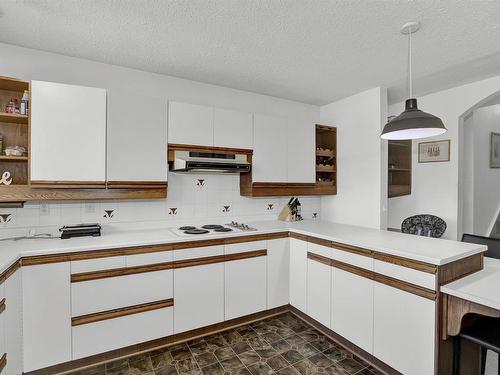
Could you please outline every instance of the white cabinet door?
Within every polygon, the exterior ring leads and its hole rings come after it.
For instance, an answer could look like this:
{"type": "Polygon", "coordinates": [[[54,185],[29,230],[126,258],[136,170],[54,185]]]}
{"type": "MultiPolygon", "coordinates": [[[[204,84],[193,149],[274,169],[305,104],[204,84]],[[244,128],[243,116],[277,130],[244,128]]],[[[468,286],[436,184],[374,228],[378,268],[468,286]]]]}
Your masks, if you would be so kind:
{"type": "Polygon", "coordinates": [[[30,371],[68,361],[72,359],[71,346],[71,319],[70,262],[59,263],[26,267],[22,267],[23,309],[23,342],[24,372],[30,371]]]}
{"type": "Polygon", "coordinates": [[[214,111],[212,107],[191,104],[178,102],[170,101],[168,111],[168,143],[209,146],[213,146],[213,121],[214,111]]]}
{"type": "Polygon", "coordinates": [[[287,119],[287,153],[288,157],[287,178],[288,182],[297,183],[315,183],[315,130],[314,123],[296,119],[287,119]]]}
{"type": "Polygon", "coordinates": [[[174,269],[174,334],[224,321],[224,263],[213,264],[174,269]]]}
{"type": "Polygon", "coordinates": [[[23,373],[22,342],[22,283],[21,271],[19,268],[15,273],[9,276],[4,283],[6,303],[6,308],[2,315],[4,315],[5,339],[5,351],[8,355],[6,367],[3,372],[6,374],[14,374],[18,375],[23,373]]]}
{"type": "Polygon", "coordinates": [[[330,327],[330,321],[331,315],[330,311],[331,281],[331,266],[319,262],[311,259],[307,259],[307,314],[311,317],[327,327],[330,327]]]}
{"type": "MultiPolygon", "coordinates": [[[[5,309],[4,311],[0,311],[0,356],[3,356],[4,353],[6,353],[5,342],[5,327],[4,323],[5,319],[5,309]]],[[[5,298],[4,287],[4,283],[3,283],[1,284],[0,285],[0,301],[1,301],[5,298]]]]}
{"type": "Polygon", "coordinates": [[[436,315],[436,307],[435,302],[424,298],[374,281],[374,324],[373,355],[405,375],[434,375],[435,355],[436,315]]]}
{"type": "Polygon", "coordinates": [[[109,90],[108,95],[107,148],[107,181],[167,181],[167,102],[165,98],[161,97],[141,95],[134,92],[118,90],[109,90]]]}
{"type": "Polygon", "coordinates": [[[214,111],[214,146],[219,147],[240,148],[249,149],[253,149],[253,115],[250,113],[225,109],[215,108],[214,111]]]}
{"type": "Polygon", "coordinates": [[[266,264],[266,256],[258,256],[260,257],[238,260],[228,261],[224,263],[225,273],[225,320],[227,320],[265,310],[267,304],[266,287],[267,289],[266,264]]]}
{"type": "Polygon", "coordinates": [[[254,149],[252,165],[252,176],[253,182],[287,182],[287,128],[285,119],[278,117],[259,114],[254,114],[254,149]]]}
{"type": "Polygon", "coordinates": [[[290,289],[290,304],[306,314],[307,297],[306,299],[307,291],[306,284],[307,286],[307,242],[299,240],[294,238],[290,238],[290,283],[289,281],[290,289]]]}
{"type": "Polygon", "coordinates": [[[267,307],[269,309],[280,306],[285,305],[289,303],[289,268],[290,264],[289,255],[289,238],[283,238],[267,241],[267,307]]]}
{"type": "Polygon", "coordinates": [[[357,275],[337,268],[333,268],[332,273],[331,304],[331,329],[369,353],[373,352],[372,341],[373,343],[373,281],[369,279],[357,275]]]}
{"type": "Polygon", "coordinates": [[[106,156],[106,89],[86,87],[39,81],[32,81],[31,125],[31,181],[40,181],[105,182],[106,156]]]}

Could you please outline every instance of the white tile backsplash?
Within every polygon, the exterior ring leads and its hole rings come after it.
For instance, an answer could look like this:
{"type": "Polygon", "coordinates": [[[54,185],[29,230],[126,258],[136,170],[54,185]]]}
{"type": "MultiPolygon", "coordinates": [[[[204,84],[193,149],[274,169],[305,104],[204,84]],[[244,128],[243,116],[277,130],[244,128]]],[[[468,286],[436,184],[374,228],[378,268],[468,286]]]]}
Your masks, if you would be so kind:
{"type": "MultiPolygon", "coordinates": [[[[204,221],[218,223],[233,220],[245,222],[276,218],[283,207],[288,201],[290,197],[260,198],[250,198],[239,196],[239,175],[209,175],[179,174],[170,173],[167,199],[157,200],[102,201],[38,202],[27,203],[23,208],[13,209],[0,209],[0,231],[22,228],[36,228],[93,222],[106,223],[132,223],[165,222],[175,226],[179,223],[199,223],[204,221]]],[[[303,218],[309,219],[320,216],[321,201],[319,197],[301,197],[303,218]]]]}

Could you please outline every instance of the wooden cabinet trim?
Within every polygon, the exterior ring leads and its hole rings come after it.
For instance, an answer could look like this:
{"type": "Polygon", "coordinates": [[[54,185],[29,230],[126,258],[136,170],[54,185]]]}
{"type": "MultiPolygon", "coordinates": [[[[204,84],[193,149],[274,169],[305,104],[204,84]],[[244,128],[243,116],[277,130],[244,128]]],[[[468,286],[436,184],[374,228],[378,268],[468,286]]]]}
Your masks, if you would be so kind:
{"type": "Polygon", "coordinates": [[[7,355],[5,352],[0,359],[0,373],[3,372],[4,369],[7,363],[7,355]]]}
{"type": "Polygon", "coordinates": [[[333,241],[331,241],[331,245],[329,245],[333,248],[351,253],[368,257],[373,257],[375,253],[374,251],[354,246],[341,243],[333,241]]]}
{"type": "Polygon", "coordinates": [[[449,263],[439,267],[438,276],[438,285],[440,286],[451,282],[481,270],[484,268],[484,257],[483,253],[478,254],[465,258],[461,259],[457,261],[449,263]]]}
{"type": "Polygon", "coordinates": [[[113,277],[117,277],[130,275],[142,273],[159,271],[164,270],[173,269],[174,265],[174,262],[163,262],[165,263],[160,263],[145,265],[129,267],[124,267],[120,268],[86,272],[73,274],[71,276],[71,281],[72,283],[88,281],[101,279],[113,277]]]}
{"type": "Polygon", "coordinates": [[[215,255],[217,256],[212,256],[204,257],[189,259],[174,261],[174,269],[178,269],[183,268],[199,266],[225,262],[226,258],[225,259],[225,255],[215,255]]]}
{"type": "Polygon", "coordinates": [[[258,257],[267,256],[267,249],[262,249],[264,250],[259,250],[244,252],[237,253],[225,255],[225,261],[230,261],[248,259],[258,257]]]}
{"type": "Polygon", "coordinates": [[[427,263],[413,260],[393,255],[389,255],[376,252],[374,252],[374,259],[393,264],[417,270],[423,272],[431,274],[436,274],[438,269],[437,265],[434,265],[427,263]]]}
{"type": "Polygon", "coordinates": [[[131,306],[109,310],[95,313],[78,316],[71,318],[71,326],[77,326],[120,317],[155,310],[170,307],[174,305],[174,301],[171,297],[170,299],[168,299],[152,302],[131,306]]]}
{"type": "Polygon", "coordinates": [[[4,312],[6,308],[6,300],[4,297],[0,302],[0,314],[4,312]]]}
{"type": "Polygon", "coordinates": [[[309,252],[307,252],[307,258],[318,262],[326,265],[331,266],[332,264],[331,259],[320,255],[309,252]]]}
{"type": "Polygon", "coordinates": [[[253,149],[235,148],[224,147],[210,146],[192,145],[184,144],[173,144],[169,143],[168,146],[169,157],[169,161],[173,160],[173,152],[171,156],[170,153],[172,151],[190,151],[209,152],[225,154],[240,154],[253,155],[253,149]]]}
{"type": "Polygon", "coordinates": [[[167,189],[168,185],[167,181],[107,181],[105,186],[109,189],[158,189],[160,188],[167,189]]]}

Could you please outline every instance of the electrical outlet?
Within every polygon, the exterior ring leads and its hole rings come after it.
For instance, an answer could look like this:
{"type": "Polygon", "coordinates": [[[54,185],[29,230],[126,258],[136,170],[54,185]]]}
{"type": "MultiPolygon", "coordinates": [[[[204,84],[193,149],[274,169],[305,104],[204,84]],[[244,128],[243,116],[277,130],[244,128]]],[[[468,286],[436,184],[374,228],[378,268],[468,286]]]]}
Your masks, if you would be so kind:
{"type": "Polygon", "coordinates": [[[50,215],[50,208],[48,203],[41,203],[40,205],[39,214],[42,216],[46,216],[50,215]]]}

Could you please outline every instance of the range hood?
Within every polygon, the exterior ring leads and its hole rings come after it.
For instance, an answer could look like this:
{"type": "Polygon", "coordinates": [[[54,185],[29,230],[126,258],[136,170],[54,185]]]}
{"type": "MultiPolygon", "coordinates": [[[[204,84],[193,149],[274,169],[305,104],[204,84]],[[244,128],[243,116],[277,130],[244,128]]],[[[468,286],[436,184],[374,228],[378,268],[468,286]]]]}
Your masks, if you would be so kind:
{"type": "Polygon", "coordinates": [[[186,151],[176,151],[174,153],[174,159],[170,166],[170,172],[195,173],[242,173],[249,172],[252,166],[247,161],[247,155],[241,154],[225,154],[210,152],[186,151]]]}

